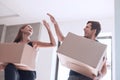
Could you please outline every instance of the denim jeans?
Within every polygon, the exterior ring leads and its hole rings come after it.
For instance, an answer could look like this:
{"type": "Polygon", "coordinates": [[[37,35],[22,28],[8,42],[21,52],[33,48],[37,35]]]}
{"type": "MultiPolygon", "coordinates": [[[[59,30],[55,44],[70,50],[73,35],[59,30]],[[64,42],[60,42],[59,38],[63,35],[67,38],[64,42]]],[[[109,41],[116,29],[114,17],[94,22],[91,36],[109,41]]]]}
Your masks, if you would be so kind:
{"type": "Polygon", "coordinates": [[[68,79],[69,80],[93,80],[91,78],[81,77],[82,76],[78,77],[80,76],[70,75],[68,79]]]}
{"type": "Polygon", "coordinates": [[[14,64],[10,63],[9,62],[5,68],[5,80],[35,80],[36,78],[36,72],[34,71],[22,70],[18,70],[15,66],[14,64]]]}

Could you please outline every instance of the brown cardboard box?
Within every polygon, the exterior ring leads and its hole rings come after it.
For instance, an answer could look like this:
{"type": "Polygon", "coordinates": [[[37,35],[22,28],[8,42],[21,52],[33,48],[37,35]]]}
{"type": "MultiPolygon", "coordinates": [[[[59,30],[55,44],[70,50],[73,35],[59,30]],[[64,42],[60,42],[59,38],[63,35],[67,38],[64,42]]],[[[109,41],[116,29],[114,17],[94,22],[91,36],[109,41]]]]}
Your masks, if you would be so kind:
{"type": "Polygon", "coordinates": [[[104,60],[106,56],[106,48],[107,46],[105,45],[90,39],[85,38],[81,36],[76,35],[70,32],[68,34],[61,45],[58,49],[58,51],[57,49],[59,59],[62,64],[67,67],[70,68],[70,69],[82,74],[87,76],[91,78],[93,78],[93,75],[97,76],[98,75],[98,71],[101,70],[102,67],[104,63],[104,60]]]}
{"type": "Polygon", "coordinates": [[[12,43],[0,43],[0,62],[5,63],[3,62],[7,62],[19,64],[25,66],[26,65],[30,67],[31,68],[35,68],[35,62],[36,54],[36,50],[27,44],[12,43]]]}

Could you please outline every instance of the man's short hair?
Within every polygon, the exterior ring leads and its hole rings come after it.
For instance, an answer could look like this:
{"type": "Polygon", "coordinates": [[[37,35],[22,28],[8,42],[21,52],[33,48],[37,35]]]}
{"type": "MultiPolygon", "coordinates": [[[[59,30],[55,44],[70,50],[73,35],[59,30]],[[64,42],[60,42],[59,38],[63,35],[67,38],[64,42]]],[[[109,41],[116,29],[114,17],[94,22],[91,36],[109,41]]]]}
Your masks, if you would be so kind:
{"type": "Polygon", "coordinates": [[[93,24],[91,26],[91,30],[96,29],[96,33],[95,36],[99,36],[97,35],[99,34],[101,30],[101,26],[99,22],[97,21],[88,21],[87,24],[89,23],[93,24]]]}

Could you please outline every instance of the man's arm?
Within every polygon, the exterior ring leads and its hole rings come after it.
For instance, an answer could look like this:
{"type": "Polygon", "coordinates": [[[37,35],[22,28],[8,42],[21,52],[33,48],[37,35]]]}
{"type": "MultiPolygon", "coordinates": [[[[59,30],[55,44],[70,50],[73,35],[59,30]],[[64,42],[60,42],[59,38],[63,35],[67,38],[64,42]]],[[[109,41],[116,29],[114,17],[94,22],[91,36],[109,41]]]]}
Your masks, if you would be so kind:
{"type": "Polygon", "coordinates": [[[106,59],[103,65],[101,70],[99,71],[98,76],[93,79],[94,80],[98,80],[105,76],[107,72],[107,70],[106,59]]]}
{"type": "Polygon", "coordinates": [[[51,14],[47,13],[47,14],[50,18],[51,21],[54,25],[55,31],[59,41],[63,41],[65,37],[64,36],[61,31],[57,22],[53,16],[51,14]]]}

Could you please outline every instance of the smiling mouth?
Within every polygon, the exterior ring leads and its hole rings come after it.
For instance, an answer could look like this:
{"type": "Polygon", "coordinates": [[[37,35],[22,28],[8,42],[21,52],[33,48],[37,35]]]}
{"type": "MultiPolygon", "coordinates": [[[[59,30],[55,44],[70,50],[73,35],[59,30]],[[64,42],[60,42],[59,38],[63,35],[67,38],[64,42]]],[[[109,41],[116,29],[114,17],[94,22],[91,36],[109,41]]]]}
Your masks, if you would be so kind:
{"type": "Polygon", "coordinates": [[[32,30],[28,30],[31,32],[32,32],[32,30]]]}

